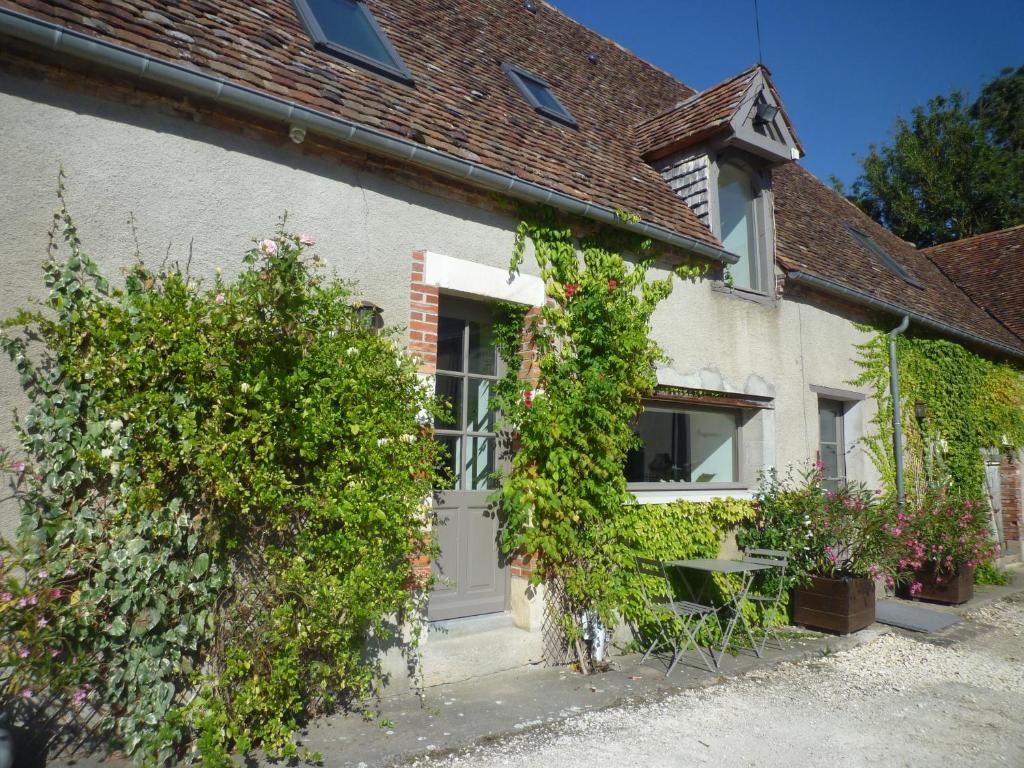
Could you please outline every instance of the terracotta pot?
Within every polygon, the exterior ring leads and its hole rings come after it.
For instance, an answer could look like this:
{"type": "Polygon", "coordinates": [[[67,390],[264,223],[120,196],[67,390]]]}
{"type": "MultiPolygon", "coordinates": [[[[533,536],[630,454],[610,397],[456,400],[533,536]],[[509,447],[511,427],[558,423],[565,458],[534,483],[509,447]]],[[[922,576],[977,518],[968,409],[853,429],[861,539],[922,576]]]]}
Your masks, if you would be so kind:
{"type": "Polygon", "coordinates": [[[910,595],[910,584],[902,585],[897,592],[899,596],[908,599],[917,599],[950,605],[965,603],[973,597],[974,567],[964,566],[954,573],[936,573],[934,563],[927,561],[922,569],[913,572],[913,582],[921,582],[922,588],[918,594],[910,595]]]}
{"type": "Polygon", "coordinates": [[[835,578],[812,576],[809,584],[793,588],[792,602],[794,623],[810,628],[846,634],[858,631],[872,624],[875,618],[875,585],[870,579],[853,577],[835,578]]]}

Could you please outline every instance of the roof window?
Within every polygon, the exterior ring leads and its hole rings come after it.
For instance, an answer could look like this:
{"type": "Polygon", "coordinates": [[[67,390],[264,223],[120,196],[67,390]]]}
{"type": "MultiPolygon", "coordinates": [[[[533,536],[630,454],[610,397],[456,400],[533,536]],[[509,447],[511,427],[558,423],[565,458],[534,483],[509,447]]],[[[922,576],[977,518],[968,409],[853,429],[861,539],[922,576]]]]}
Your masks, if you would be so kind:
{"type": "Polygon", "coordinates": [[[549,84],[541,78],[528,72],[517,66],[510,64],[504,64],[503,69],[532,107],[539,113],[574,128],[578,125],[571,114],[561,103],[554,94],[549,84]]]}
{"type": "Polygon", "coordinates": [[[923,289],[923,285],[874,241],[870,236],[847,223],[846,228],[854,239],[870,252],[890,270],[910,285],[923,289]]]}
{"type": "Polygon", "coordinates": [[[363,0],[294,0],[298,14],[317,48],[376,72],[412,84],[413,78],[363,0]]]}

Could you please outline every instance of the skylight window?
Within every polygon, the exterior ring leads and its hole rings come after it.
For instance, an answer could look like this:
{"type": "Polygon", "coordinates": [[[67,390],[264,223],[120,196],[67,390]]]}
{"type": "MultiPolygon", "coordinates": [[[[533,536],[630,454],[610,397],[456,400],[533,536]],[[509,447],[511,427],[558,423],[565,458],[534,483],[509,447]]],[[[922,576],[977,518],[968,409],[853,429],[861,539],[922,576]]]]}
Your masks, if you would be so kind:
{"type": "Polygon", "coordinates": [[[365,0],[293,0],[300,18],[310,34],[316,48],[353,62],[374,71],[410,84],[414,79],[379,26],[366,4],[365,0]]]}
{"type": "Polygon", "coordinates": [[[574,128],[578,124],[569,111],[561,103],[554,94],[549,84],[541,78],[511,64],[504,64],[503,69],[532,107],[539,113],[574,128]]]}
{"type": "Polygon", "coordinates": [[[889,269],[907,283],[918,288],[925,287],[884,250],[868,235],[850,225],[845,226],[853,238],[870,252],[889,269]]]}

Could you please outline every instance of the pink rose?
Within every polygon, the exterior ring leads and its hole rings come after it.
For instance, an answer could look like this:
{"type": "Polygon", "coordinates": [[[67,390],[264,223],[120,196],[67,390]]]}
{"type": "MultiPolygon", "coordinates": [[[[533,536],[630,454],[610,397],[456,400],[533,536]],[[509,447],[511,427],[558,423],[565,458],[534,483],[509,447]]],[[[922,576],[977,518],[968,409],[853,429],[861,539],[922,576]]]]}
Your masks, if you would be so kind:
{"type": "Polygon", "coordinates": [[[572,299],[577,291],[579,290],[579,285],[574,283],[570,283],[565,286],[565,292],[567,299],[572,299]]]}
{"type": "Polygon", "coordinates": [[[13,472],[20,473],[24,472],[26,465],[24,461],[17,461],[12,466],[13,472]]]}
{"type": "Polygon", "coordinates": [[[225,303],[226,299],[225,293],[221,292],[216,295],[214,299],[215,303],[221,305],[225,303]]]}
{"type": "Polygon", "coordinates": [[[26,648],[21,648],[18,654],[20,658],[26,658],[30,655],[30,651],[26,648]]]}
{"type": "Polygon", "coordinates": [[[307,234],[300,234],[298,238],[300,243],[305,246],[311,246],[315,245],[315,239],[311,235],[307,234]]]}
{"type": "Polygon", "coordinates": [[[616,289],[618,284],[615,279],[609,279],[608,284],[608,292],[611,293],[616,289]]]}
{"type": "Polygon", "coordinates": [[[26,699],[31,698],[34,694],[33,690],[28,687],[24,687],[21,692],[21,696],[26,699]]]}
{"type": "Polygon", "coordinates": [[[259,249],[268,255],[273,256],[278,255],[278,246],[275,241],[268,239],[264,239],[259,242],[259,249]]]}

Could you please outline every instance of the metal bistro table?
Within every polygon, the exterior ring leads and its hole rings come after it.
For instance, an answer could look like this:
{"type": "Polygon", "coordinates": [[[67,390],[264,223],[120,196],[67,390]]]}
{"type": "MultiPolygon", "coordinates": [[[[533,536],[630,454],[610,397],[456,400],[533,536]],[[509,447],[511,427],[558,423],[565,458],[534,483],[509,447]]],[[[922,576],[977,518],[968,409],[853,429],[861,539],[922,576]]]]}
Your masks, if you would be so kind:
{"type": "Polygon", "coordinates": [[[703,579],[699,591],[695,591],[691,582],[687,577],[686,572],[708,574],[739,574],[743,577],[738,588],[734,588],[731,579],[722,579],[727,599],[722,605],[715,608],[716,615],[720,616],[723,609],[731,612],[723,634],[722,645],[715,663],[716,669],[720,669],[722,659],[727,649],[736,625],[740,623],[758,659],[761,655],[750,628],[742,612],[742,602],[747,597],[755,575],[759,571],[771,569],[773,565],[738,560],[718,559],[665,560],[665,565],[679,570],[684,584],[692,599],[699,604],[705,604],[702,598],[707,585],[712,579],[703,579]]]}

